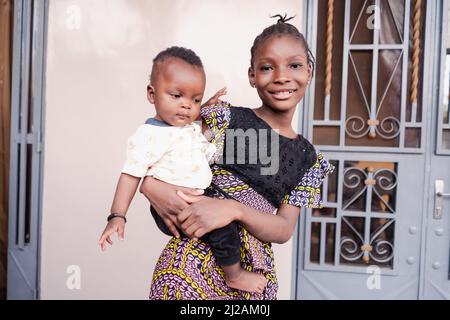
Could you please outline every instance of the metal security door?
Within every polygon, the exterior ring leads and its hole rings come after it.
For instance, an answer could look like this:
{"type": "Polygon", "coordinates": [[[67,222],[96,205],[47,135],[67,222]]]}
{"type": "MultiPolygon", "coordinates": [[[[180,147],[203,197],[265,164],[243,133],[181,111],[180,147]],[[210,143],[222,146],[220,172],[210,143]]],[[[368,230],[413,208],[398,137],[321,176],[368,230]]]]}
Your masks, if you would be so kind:
{"type": "Polygon", "coordinates": [[[423,35],[432,33],[431,15],[438,11],[419,0],[348,0],[342,1],[306,1],[307,38],[317,59],[315,80],[304,102],[305,120],[304,132],[336,167],[336,171],[325,180],[320,191],[325,204],[323,209],[308,209],[303,213],[299,229],[298,266],[296,293],[297,299],[415,299],[419,298],[423,221],[429,171],[427,167],[427,134],[431,121],[429,109],[421,107],[431,103],[431,96],[424,94],[432,88],[422,79],[430,79],[432,70],[426,67],[432,60],[432,41],[423,35]]]}
{"type": "Polygon", "coordinates": [[[424,257],[422,261],[423,265],[421,277],[421,284],[420,297],[426,299],[450,299],[450,239],[449,235],[450,229],[450,115],[449,111],[450,79],[450,34],[449,19],[450,1],[440,1],[436,4],[439,14],[434,21],[435,29],[441,31],[436,34],[436,58],[433,65],[435,71],[433,80],[436,90],[432,90],[435,101],[432,110],[432,127],[431,134],[433,139],[428,148],[430,166],[431,170],[428,182],[429,187],[427,191],[428,199],[424,221],[426,227],[423,247],[424,257]]]}

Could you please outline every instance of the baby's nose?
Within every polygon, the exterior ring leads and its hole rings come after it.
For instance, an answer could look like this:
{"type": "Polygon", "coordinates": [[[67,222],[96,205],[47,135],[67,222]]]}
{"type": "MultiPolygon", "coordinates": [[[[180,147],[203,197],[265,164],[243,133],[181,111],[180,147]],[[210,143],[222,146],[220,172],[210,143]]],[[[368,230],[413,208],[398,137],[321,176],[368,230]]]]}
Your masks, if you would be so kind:
{"type": "Polygon", "coordinates": [[[183,108],[187,109],[191,109],[191,104],[188,102],[183,102],[182,107],[183,108]]]}

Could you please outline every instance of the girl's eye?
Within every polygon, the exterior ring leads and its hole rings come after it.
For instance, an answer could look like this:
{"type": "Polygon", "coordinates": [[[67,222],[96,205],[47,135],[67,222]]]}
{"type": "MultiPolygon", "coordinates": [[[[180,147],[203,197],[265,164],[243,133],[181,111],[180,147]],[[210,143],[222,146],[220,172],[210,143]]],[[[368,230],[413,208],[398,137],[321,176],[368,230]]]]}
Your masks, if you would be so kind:
{"type": "Polygon", "coordinates": [[[177,99],[181,97],[181,95],[179,94],[171,94],[172,97],[177,99]]]}
{"type": "Polygon", "coordinates": [[[291,66],[291,68],[296,69],[298,69],[302,67],[302,64],[298,63],[293,63],[289,66],[291,66]]]}

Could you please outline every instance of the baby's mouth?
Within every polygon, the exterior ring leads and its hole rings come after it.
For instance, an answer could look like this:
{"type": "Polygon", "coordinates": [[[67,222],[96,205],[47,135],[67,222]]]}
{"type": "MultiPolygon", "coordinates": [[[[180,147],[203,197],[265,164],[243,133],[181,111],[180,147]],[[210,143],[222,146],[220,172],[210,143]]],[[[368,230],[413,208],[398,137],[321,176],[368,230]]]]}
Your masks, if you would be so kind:
{"type": "Polygon", "coordinates": [[[270,95],[276,99],[281,100],[285,100],[290,98],[293,94],[293,93],[297,91],[297,89],[284,89],[280,90],[274,90],[268,91],[270,95]]]}
{"type": "Polygon", "coordinates": [[[190,119],[189,115],[181,114],[176,114],[177,117],[184,120],[190,119]]]}

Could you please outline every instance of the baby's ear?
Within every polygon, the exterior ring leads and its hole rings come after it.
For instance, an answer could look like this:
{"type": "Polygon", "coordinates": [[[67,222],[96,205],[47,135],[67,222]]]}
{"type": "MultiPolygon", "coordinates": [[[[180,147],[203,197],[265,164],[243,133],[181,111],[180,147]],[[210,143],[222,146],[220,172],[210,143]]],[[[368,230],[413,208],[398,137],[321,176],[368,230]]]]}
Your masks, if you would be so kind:
{"type": "Polygon", "coordinates": [[[148,85],[147,88],[147,97],[148,101],[152,104],[154,104],[155,100],[155,90],[153,86],[152,85],[148,85]]]}

